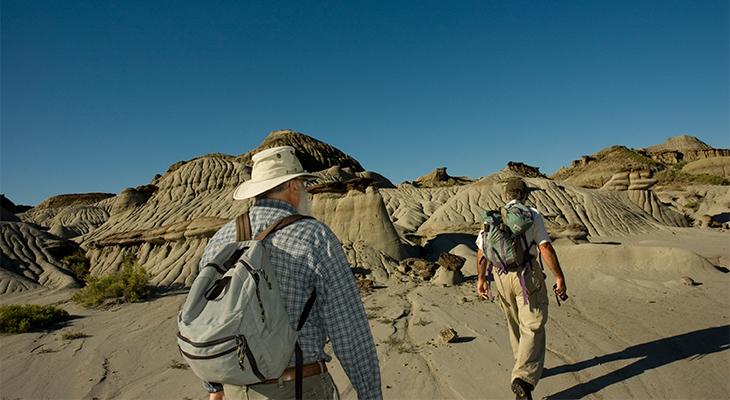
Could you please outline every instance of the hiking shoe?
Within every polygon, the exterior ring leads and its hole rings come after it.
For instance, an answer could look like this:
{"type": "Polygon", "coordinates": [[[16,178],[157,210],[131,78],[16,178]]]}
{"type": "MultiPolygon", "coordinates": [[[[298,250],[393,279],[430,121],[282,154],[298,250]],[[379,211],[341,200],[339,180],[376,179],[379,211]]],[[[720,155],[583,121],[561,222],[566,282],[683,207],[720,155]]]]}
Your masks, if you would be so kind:
{"type": "Polygon", "coordinates": [[[511,385],[511,389],[516,396],[516,400],[532,400],[531,392],[534,388],[532,385],[526,382],[519,378],[516,378],[511,385]]]}

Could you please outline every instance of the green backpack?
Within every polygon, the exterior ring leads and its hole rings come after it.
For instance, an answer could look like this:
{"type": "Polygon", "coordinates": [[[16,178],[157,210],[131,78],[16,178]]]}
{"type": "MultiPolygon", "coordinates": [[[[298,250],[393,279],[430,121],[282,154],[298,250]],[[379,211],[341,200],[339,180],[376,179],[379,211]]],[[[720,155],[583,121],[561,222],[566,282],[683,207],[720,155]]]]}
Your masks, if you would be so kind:
{"type": "Polygon", "coordinates": [[[531,258],[529,251],[532,244],[528,244],[524,234],[532,225],[534,221],[531,209],[520,203],[516,202],[495,210],[485,211],[483,215],[484,225],[484,255],[492,266],[496,266],[500,273],[504,273],[509,269],[519,268],[529,263],[531,258]]]}

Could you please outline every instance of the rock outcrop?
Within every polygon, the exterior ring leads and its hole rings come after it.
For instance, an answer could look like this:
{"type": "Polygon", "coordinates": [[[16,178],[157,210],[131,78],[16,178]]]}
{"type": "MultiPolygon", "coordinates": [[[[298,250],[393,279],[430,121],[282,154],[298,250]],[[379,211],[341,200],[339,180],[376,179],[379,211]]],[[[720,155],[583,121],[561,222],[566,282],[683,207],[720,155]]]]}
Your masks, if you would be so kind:
{"type": "Polygon", "coordinates": [[[726,179],[730,179],[730,156],[719,156],[721,157],[706,158],[693,161],[688,163],[682,167],[682,172],[696,175],[707,174],[722,177],[726,179]]]}
{"type": "Polygon", "coordinates": [[[245,165],[252,165],[251,157],[256,153],[264,149],[278,146],[287,145],[295,148],[297,156],[300,160],[304,169],[310,172],[314,172],[324,170],[337,165],[341,168],[349,168],[355,172],[363,172],[364,168],[355,159],[334,147],[302,133],[287,129],[283,130],[272,131],[265,139],[261,145],[255,149],[240,156],[239,161],[245,165]]]}
{"type": "Polygon", "coordinates": [[[528,165],[521,162],[516,162],[510,161],[507,165],[507,170],[511,171],[518,175],[518,176],[530,178],[548,178],[538,170],[539,168],[528,165]]]}
{"type": "MultiPolygon", "coordinates": [[[[643,171],[647,173],[654,173],[660,185],[665,185],[680,178],[682,184],[693,183],[701,183],[702,179],[695,179],[690,175],[677,177],[673,168],[679,169],[678,163],[688,163],[682,171],[688,174],[706,174],[724,177],[728,168],[724,158],[730,156],[730,149],[715,149],[692,136],[682,135],[668,139],[664,144],[649,147],[645,149],[632,149],[622,146],[613,146],[602,150],[590,156],[584,156],[579,160],[573,161],[570,167],[561,169],[552,176],[553,179],[560,180],[570,184],[590,188],[598,188],[608,184],[616,174],[630,173],[634,171],[643,171]],[[695,160],[703,161],[691,166],[695,160]]],[[[619,188],[625,185],[617,184],[619,188]]],[[[609,186],[614,186],[612,182],[609,186]]]]}
{"type": "Polygon", "coordinates": [[[640,171],[657,171],[664,168],[662,164],[643,154],[638,151],[630,149],[624,146],[612,146],[591,156],[585,156],[579,161],[574,161],[570,168],[562,168],[550,178],[573,185],[589,188],[599,188],[605,185],[615,174],[633,170],[640,171]]]}
{"type": "Polygon", "coordinates": [[[50,197],[39,204],[34,209],[62,208],[75,205],[86,205],[96,203],[108,198],[114,197],[116,195],[109,193],[83,193],[79,194],[63,194],[50,197]]]}
{"type": "Polygon", "coordinates": [[[76,249],[75,244],[61,239],[39,229],[32,225],[20,222],[0,222],[0,294],[22,291],[41,287],[56,288],[75,286],[77,281],[65,270],[60,260],[64,255],[68,255],[76,249]]]}
{"type": "Polygon", "coordinates": [[[452,177],[446,173],[446,167],[440,167],[427,174],[416,179],[412,184],[414,186],[420,188],[428,188],[443,187],[468,184],[474,181],[465,177],[452,177]]]}

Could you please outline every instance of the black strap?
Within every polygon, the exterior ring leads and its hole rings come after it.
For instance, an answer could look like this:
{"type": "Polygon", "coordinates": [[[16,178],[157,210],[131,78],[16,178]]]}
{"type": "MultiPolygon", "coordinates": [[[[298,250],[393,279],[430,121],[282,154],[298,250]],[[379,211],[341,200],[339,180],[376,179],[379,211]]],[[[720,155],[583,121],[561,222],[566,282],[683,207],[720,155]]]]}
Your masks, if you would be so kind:
{"type": "Polygon", "coordinates": [[[308,317],[315,302],[316,298],[316,287],[312,292],[304,307],[297,326],[297,331],[301,330],[308,317]]]}
{"type": "MultiPolygon", "coordinates": [[[[303,353],[297,340],[295,344],[295,396],[297,400],[302,400],[303,384],[303,353]]],[[[304,307],[297,326],[297,331],[301,330],[307,319],[316,300],[316,287],[312,292],[304,307]]]]}
{"type": "Polygon", "coordinates": [[[297,340],[295,344],[295,396],[296,400],[303,400],[303,353],[297,340]]]}

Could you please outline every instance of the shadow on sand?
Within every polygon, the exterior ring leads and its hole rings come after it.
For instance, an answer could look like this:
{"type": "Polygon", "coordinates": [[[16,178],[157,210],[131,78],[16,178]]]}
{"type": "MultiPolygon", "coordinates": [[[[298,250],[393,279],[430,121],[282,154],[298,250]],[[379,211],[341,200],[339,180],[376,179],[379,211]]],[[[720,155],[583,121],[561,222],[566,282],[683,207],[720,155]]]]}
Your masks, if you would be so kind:
{"type": "Polygon", "coordinates": [[[694,331],[629,347],[622,351],[571,364],[567,364],[551,368],[546,368],[543,373],[543,378],[569,372],[577,372],[601,364],[619,360],[640,358],[636,361],[617,370],[571,387],[547,397],[549,399],[578,399],[597,392],[611,385],[641,374],[645,371],[660,367],[676,361],[688,358],[697,359],[710,354],[730,349],[730,325],[721,326],[694,331]]]}

